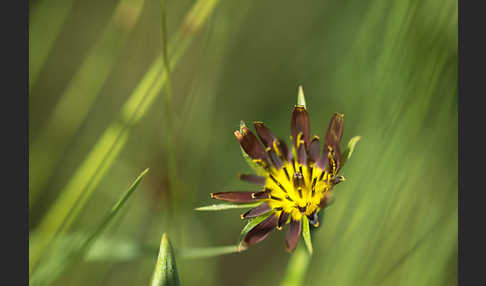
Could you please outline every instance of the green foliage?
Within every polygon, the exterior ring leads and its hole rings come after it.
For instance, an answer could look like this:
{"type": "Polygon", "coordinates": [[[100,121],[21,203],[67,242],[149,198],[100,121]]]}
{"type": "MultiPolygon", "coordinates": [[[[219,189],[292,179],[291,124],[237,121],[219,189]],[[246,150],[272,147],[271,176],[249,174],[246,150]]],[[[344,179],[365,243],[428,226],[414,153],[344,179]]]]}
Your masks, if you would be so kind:
{"type": "Polygon", "coordinates": [[[303,216],[302,223],[302,236],[306,247],[310,255],[312,255],[313,251],[312,243],[311,238],[309,226],[309,222],[307,218],[308,217],[303,216]]]}
{"type": "Polygon", "coordinates": [[[305,276],[308,270],[308,267],[311,260],[311,256],[308,253],[303,245],[298,245],[294,252],[291,256],[288,263],[285,273],[281,282],[279,286],[294,286],[303,285],[305,280],[305,276]]]}
{"type": "Polygon", "coordinates": [[[62,272],[71,267],[88,253],[93,243],[98,239],[100,235],[107,227],[121,209],[137,188],[139,184],[148,171],[150,169],[145,169],[134,181],[123,195],[115,204],[110,211],[104,218],[95,230],[88,237],[71,237],[71,240],[58,240],[57,242],[61,247],[54,250],[54,255],[51,255],[51,259],[39,267],[30,280],[30,285],[49,285],[55,281],[62,272]]]}
{"type": "Polygon", "coordinates": [[[159,247],[161,232],[167,232],[177,248],[178,272],[185,285],[227,285],[235,282],[246,285],[356,285],[439,286],[457,284],[457,4],[449,1],[304,1],[298,4],[282,1],[164,1],[157,0],[75,1],[43,0],[29,2],[30,46],[29,142],[30,153],[30,284],[41,282],[45,285],[148,285],[154,266],[154,255],[159,247]],[[284,250],[285,228],[244,252],[233,244],[243,226],[243,235],[258,221],[241,222],[238,212],[196,212],[193,208],[212,204],[208,193],[226,190],[252,191],[261,189],[236,179],[246,168],[233,133],[241,119],[262,121],[280,138],[288,140],[290,117],[299,83],[303,85],[313,133],[323,138],[332,113],[345,113],[344,138],[363,135],[357,148],[358,137],[342,142],[343,161],[352,156],[340,173],[348,179],[335,187],[333,208],[326,208],[319,228],[311,228],[313,255],[309,256],[304,239],[290,256],[284,250]],[[64,262],[91,236],[127,187],[127,179],[147,166],[151,174],[130,199],[72,266],[64,262]],[[177,201],[176,215],[170,215],[169,206],[177,201]],[[161,33],[161,21],[165,21],[165,37],[161,33]],[[170,93],[165,89],[170,76],[170,93]]]}
{"type": "Polygon", "coordinates": [[[155,268],[150,285],[153,286],[180,286],[179,278],[178,276],[175,258],[173,249],[171,244],[168,238],[167,234],[163,233],[161,240],[159,253],[155,268]]]}
{"type": "Polygon", "coordinates": [[[233,209],[250,208],[255,207],[262,203],[258,202],[257,203],[243,204],[228,204],[230,203],[222,204],[213,204],[213,205],[198,207],[194,209],[197,211],[219,211],[224,210],[233,209]]]}
{"type": "Polygon", "coordinates": [[[229,246],[208,247],[198,248],[189,248],[182,251],[181,256],[184,258],[189,259],[193,259],[208,258],[229,254],[241,252],[243,249],[242,250],[239,246],[233,245],[229,246]]]}

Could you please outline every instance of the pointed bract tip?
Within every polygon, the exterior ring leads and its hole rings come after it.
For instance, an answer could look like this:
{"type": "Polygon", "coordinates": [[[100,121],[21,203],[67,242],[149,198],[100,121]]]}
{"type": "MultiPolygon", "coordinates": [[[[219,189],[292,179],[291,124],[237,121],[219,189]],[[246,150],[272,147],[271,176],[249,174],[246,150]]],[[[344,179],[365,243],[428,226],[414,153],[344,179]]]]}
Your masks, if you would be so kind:
{"type": "Polygon", "coordinates": [[[235,132],[234,130],[234,134],[238,141],[239,141],[240,143],[243,138],[243,136],[240,131],[236,130],[235,132]]]}
{"type": "Polygon", "coordinates": [[[162,237],[162,241],[164,242],[168,242],[168,237],[167,233],[163,233],[162,237]]]}
{"type": "Polygon", "coordinates": [[[299,85],[298,90],[298,94],[297,105],[299,106],[303,106],[306,110],[306,104],[303,90],[302,85],[299,85]]]}
{"type": "Polygon", "coordinates": [[[244,121],[242,119],[240,122],[240,132],[244,133],[243,130],[246,129],[246,125],[244,121]]]}

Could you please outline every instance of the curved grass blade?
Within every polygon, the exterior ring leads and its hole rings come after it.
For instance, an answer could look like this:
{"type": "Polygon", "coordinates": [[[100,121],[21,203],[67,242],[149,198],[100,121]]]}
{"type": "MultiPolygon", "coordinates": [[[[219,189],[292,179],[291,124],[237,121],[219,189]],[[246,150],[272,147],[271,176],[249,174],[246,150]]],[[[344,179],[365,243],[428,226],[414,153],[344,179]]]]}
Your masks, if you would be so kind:
{"type": "MultiPolygon", "coordinates": [[[[84,206],[90,196],[113,163],[125,145],[132,127],[141,120],[158,96],[167,79],[167,74],[163,66],[162,56],[159,56],[141,80],[121,109],[119,117],[106,129],[85,159],[78,168],[40,223],[37,232],[40,236],[36,244],[31,245],[29,252],[29,275],[35,268],[39,261],[46,253],[53,240],[56,236],[64,233],[69,228],[84,206]]],[[[169,43],[169,50],[174,51],[170,66],[176,65],[184,52],[216,6],[217,0],[208,1],[198,0],[186,15],[184,22],[169,43]],[[186,27],[191,27],[190,32],[186,27]]]]}
{"type": "Polygon", "coordinates": [[[57,164],[62,157],[71,140],[87,117],[100,92],[114,67],[139,18],[145,0],[120,0],[113,15],[96,43],[87,55],[69,83],[44,124],[31,144],[31,161],[30,172],[32,172],[29,195],[29,204],[34,205],[48,182],[52,178],[57,164]],[[130,21],[122,20],[128,13],[133,17],[130,21]]]}
{"type": "Polygon", "coordinates": [[[224,210],[233,209],[250,208],[258,206],[262,202],[256,202],[258,203],[242,204],[214,204],[212,205],[195,208],[195,210],[200,211],[219,211],[224,210]]]}
{"type": "Polygon", "coordinates": [[[62,274],[64,270],[68,269],[88,253],[92,245],[99,237],[123,206],[137,188],[143,178],[149,170],[147,167],[134,181],[123,195],[115,204],[96,229],[92,233],[90,236],[80,242],[79,239],[74,239],[66,244],[66,249],[60,251],[51,259],[39,266],[40,269],[33,274],[30,280],[30,285],[50,285],[62,274]]]}
{"type": "Polygon", "coordinates": [[[162,235],[159,253],[154,272],[152,278],[151,282],[151,286],[178,286],[180,285],[173,248],[168,238],[167,233],[162,235]]]}
{"type": "Polygon", "coordinates": [[[310,233],[309,224],[308,218],[305,216],[303,216],[302,223],[303,224],[302,231],[302,235],[307,249],[310,255],[312,255],[313,251],[313,250],[310,233]]]}

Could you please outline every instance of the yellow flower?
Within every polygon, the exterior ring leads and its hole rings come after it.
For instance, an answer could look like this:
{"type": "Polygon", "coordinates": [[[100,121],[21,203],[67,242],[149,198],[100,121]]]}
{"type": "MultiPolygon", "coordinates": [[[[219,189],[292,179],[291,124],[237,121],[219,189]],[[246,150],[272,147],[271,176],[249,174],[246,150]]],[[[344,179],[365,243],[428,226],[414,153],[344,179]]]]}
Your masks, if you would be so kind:
{"type": "Polygon", "coordinates": [[[332,116],[325,136],[322,152],[318,135],[314,135],[311,141],[310,122],[301,87],[299,87],[299,97],[298,104],[294,107],[291,118],[291,150],[284,141],[276,138],[270,130],[261,122],[254,122],[256,133],[260,139],[241,122],[240,129],[234,132],[244,152],[249,158],[251,164],[257,166],[261,174],[246,174],[239,176],[242,180],[262,186],[262,190],[250,192],[227,192],[211,193],[211,198],[236,203],[246,203],[261,202],[257,206],[241,215],[242,219],[254,218],[264,216],[266,217],[245,234],[242,242],[248,246],[258,243],[268,236],[273,229],[282,229],[285,225],[290,224],[286,236],[286,242],[287,250],[291,252],[296,248],[302,229],[303,221],[308,222],[316,228],[319,224],[318,212],[330,203],[333,187],[344,180],[344,176],[337,176],[344,162],[339,145],[343,135],[343,114],[336,113],[332,116]]]}

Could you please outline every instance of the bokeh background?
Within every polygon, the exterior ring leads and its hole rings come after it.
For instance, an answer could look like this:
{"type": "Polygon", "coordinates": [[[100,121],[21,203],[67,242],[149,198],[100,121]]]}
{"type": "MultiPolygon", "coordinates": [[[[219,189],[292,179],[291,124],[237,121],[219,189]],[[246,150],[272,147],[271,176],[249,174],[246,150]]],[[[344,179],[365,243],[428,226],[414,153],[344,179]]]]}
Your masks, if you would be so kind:
{"type": "Polygon", "coordinates": [[[30,248],[31,276],[48,285],[148,285],[153,271],[161,235],[167,231],[175,250],[181,285],[278,285],[284,280],[290,255],[284,251],[284,232],[273,232],[268,239],[244,252],[204,258],[187,256],[191,249],[235,245],[244,222],[239,219],[240,209],[220,212],[195,212],[195,207],[211,204],[209,192],[252,189],[251,185],[238,181],[237,174],[249,171],[233,133],[241,121],[263,120],[279,137],[289,140],[291,109],[296,102],[298,84],[303,84],[313,132],[322,138],[333,112],[345,113],[343,145],[354,135],[363,136],[342,173],[348,180],[336,187],[334,206],[325,210],[324,220],[313,236],[314,252],[302,285],[457,285],[457,185],[458,181],[457,46],[457,2],[432,0],[392,1],[383,0],[267,1],[167,1],[167,41],[163,41],[161,0],[30,0],[30,248]],[[86,258],[59,272],[57,253],[64,253],[68,243],[93,231],[141,171],[151,168],[129,201],[96,241],[86,258]],[[166,108],[166,76],[161,59],[164,46],[168,48],[171,63],[169,109],[166,108]]]}

